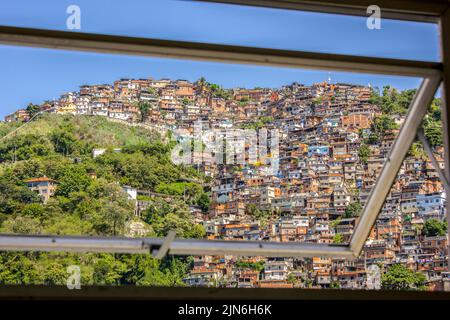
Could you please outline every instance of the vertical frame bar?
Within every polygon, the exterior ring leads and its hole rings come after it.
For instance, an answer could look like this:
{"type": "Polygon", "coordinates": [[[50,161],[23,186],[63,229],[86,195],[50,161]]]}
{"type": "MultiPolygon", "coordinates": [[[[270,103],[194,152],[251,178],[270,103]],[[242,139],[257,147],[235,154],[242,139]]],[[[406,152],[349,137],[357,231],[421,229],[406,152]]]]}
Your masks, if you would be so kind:
{"type": "Polygon", "coordinates": [[[359,256],[374,224],[385,202],[387,196],[408,151],[416,136],[417,131],[420,126],[429,106],[432,101],[441,81],[441,76],[439,73],[435,76],[430,78],[424,78],[410,105],[407,115],[398,135],[386,160],[380,175],[371,191],[367,202],[361,215],[360,220],[353,233],[350,243],[351,250],[355,256],[359,256]]]}
{"type": "MultiPolygon", "coordinates": [[[[443,126],[443,136],[445,159],[445,163],[444,174],[448,182],[450,178],[450,100],[450,9],[447,9],[442,16],[439,24],[440,30],[441,54],[441,59],[443,63],[443,74],[442,97],[442,112],[441,114],[443,126]]],[[[450,207],[449,194],[447,194],[446,214],[446,218],[448,226],[448,231],[449,233],[450,221],[450,207]]],[[[450,243],[448,243],[448,254],[447,252],[448,271],[450,271],[450,243]]]]}

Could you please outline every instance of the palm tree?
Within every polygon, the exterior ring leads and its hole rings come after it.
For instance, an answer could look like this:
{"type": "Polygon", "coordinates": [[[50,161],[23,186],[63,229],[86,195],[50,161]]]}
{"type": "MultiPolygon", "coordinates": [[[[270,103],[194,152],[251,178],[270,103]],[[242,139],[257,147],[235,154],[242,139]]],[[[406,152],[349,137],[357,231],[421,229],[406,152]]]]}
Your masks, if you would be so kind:
{"type": "Polygon", "coordinates": [[[206,79],[203,76],[201,77],[197,80],[195,84],[198,86],[202,87],[202,88],[207,85],[206,79]]]}

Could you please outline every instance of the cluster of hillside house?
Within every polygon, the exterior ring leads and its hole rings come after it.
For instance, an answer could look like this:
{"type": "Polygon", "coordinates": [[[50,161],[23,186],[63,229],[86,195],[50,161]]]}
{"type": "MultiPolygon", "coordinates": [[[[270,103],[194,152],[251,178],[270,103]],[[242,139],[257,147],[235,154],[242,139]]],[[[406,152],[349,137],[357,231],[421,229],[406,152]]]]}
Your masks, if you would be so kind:
{"type": "MultiPolygon", "coordinates": [[[[387,131],[376,143],[366,144],[373,120],[381,114],[380,107],[371,103],[372,89],[368,86],[323,82],[308,86],[296,83],[277,89],[264,88],[248,89],[223,89],[202,79],[194,83],[185,80],[121,79],[110,85],[83,85],[78,92],[65,93],[60,99],[42,104],[40,110],[63,114],[98,115],[131,122],[144,121],[183,133],[176,135],[179,140],[194,138],[194,125],[199,122],[205,127],[225,132],[237,129],[278,130],[276,160],[272,150],[266,153],[272,161],[277,160],[277,171],[267,174],[268,162],[260,159],[237,164],[217,162],[214,154],[200,155],[201,160],[193,163],[196,168],[212,178],[210,189],[213,202],[207,215],[194,208],[196,223],[204,225],[208,239],[242,240],[293,241],[319,243],[348,242],[358,221],[358,214],[348,215],[347,208],[354,202],[364,207],[399,130],[387,131]],[[369,149],[368,156],[362,160],[359,151],[364,143],[369,149]],[[146,114],[141,114],[140,106],[147,103],[146,114]]],[[[448,274],[446,256],[448,241],[445,235],[426,237],[421,231],[428,218],[445,221],[446,194],[430,159],[409,155],[405,160],[360,258],[352,261],[330,259],[318,257],[307,259],[219,256],[197,257],[186,283],[190,285],[216,285],[246,287],[290,287],[297,286],[357,288],[366,288],[367,266],[400,263],[425,274],[429,288],[440,288],[448,274]]],[[[5,121],[27,121],[26,110],[20,110],[6,117],[5,121]]],[[[247,161],[252,143],[243,139],[240,152],[247,161]]],[[[439,164],[443,166],[443,150],[437,147],[435,151],[439,164]]],[[[405,118],[397,115],[394,119],[400,126],[405,118]]]]}

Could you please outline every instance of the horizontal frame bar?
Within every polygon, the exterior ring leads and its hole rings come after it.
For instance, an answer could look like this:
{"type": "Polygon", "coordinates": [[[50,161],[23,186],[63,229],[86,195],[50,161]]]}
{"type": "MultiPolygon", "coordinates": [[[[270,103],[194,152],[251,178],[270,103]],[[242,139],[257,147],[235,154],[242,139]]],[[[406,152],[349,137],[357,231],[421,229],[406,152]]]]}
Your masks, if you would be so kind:
{"type": "MultiPolygon", "coordinates": [[[[223,255],[246,256],[291,257],[302,257],[321,256],[339,258],[353,258],[353,254],[347,245],[331,245],[311,243],[277,242],[235,241],[202,240],[192,239],[175,239],[170,243],[168,253],[174,255],[223,255]]],[[[128,238],[106,237],[59,236],[43,235],[28,235],[0,234],[0,250],[11,251],[53,251],[76,252],[104,252],[115,253],[148,254],[160,249],[166,239],[159,238],[128,238]]]]}
{"type": "MultiPolygon", "coordinates": [[[[340,301],[351,300],[352,304],[356,300],[389,300],[393,301],[400,300],[450,300],[450,292],[442,291],[394,290],[378,290],[356,289],[346,290],[329,288],[322,290],[303,288],[255,288],[193,287],[163,286],[165,287],[124,285],[114,286],[92,286],[81,283],[81,290],[68,290],[67,286],[45,285],[0,285],[0,300],[18,299],[23,300],[66,300],[119,300],[123,301],[132,300],[177,300],[181,301],[204,300],[261,300],[271,302],[275,300],[322,300],[326,303],[331,300],[340,301]]],[[[102,318],[109,318],[103,309],[99,308],[102,318]]],[[[112,312],[117,312],[115,308],[108,308],[112,312]]],[[[416,311],[412,308],[411,313],[416,311]]],[[[406,318],[403,312],[402,317],[406,318]]]]}
{"type": "Polygon", "coordinates": [[[119,36],[26,28],[0,26],[0,44],[83,51],[105,53],[148,56],[218,62],[260,65],[321,70],[378,74],[417,77],[428,77],[440,74],[443,68],[441,63],[421,61],[381,58],[285,50],[201,43],[119,36]]]}
{"type": "Polygon", "coordinates": [[[355,256],[359,256],[374,224],[385,202],[385,200],[390,191],[392,185],[407,153],[416,136],[417,132],[428,109],[441,82],[441,77],[435,77],[431,78],[425,78],[410,105],[407,115],[398,135],[392,147],[375,185],[372,189],[362,213],[358,224],[355,229],[350,242],[350,247],[355,256]]]}
{"type": "Polygon", "coordinates": [[[440,17],[450,5],[446,0],[409,1],[405,0],[401,1],[395,0],[380,0],[376,1],[370,0],[320,0],[316,1],[310,0],[194,0],[196,1],[240,5],[284,9],[334,14],[339,14],[357,16],[367,16],[366,11],[367,7],[374,4],[378,5],[382,11],[382,18],[411,21],[437,23],[440,17]]]}
{"type": "Polygon", "coordinates": [[[245,241],[229,241],[207,240],[189,240],[176,240],[172,243],[169,254],[188,255],[224,255],[247,256],[287,257],[311,257],[316,256],[338,258],[354,258],[353,252],[351,252],[349,246],[345,245],[332,245],[313,243],[291,242],[267,242],[245,241]]]}
{"type": "Polygon", "coordinates": [[[97,252],[120,253],[136,253],[141,254],[146,253],[150,253],[153,247],[159,248],[163,243],[163,239],[152,239],[148,241],[144,241],[144,239],[125,238],[91,237],[38,235],[6,234],[0,234],[0,250],[11,251],[55,251],[78,252],[97,252]]]}

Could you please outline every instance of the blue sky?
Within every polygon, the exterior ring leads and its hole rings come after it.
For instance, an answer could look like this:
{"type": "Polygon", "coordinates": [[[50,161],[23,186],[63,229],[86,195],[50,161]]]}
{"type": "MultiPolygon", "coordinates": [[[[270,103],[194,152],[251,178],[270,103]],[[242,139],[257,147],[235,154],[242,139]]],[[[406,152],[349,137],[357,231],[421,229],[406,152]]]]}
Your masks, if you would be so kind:
{"type": "MultiPolygon", "coordinates": [[[[81,32],[101,33],[180,40],[337,53],[436,61],[439,59],[438,52],[437,26],[430,24],[382,20],[382,30],[370,30],[366,28],[366,19],[362,18],[281,10],[170,0],[87,1],[75,0],[17,0],[0,2],[0,25],[31,27],[66,30],[67,7],[73,3],[81,7],[81,32]]],[[[135,78],[162,77],[187,79],[193,81],[202,76],[225,87],[252,87],[257,86],[278,87],[295,81],[308,84],[328,79],[328,72],[311,71],[296,69],[262,67],[176,60],[73,52],[42,49],[0,46],[0,118],[30,102],[39,103],[68,91],[78,90],[79,85],[95,83],[110,83],[121,77],[135,78]]],[[[401,89],[417,87],[420,79],[331,72],[332,81],[347,82],[380,86],[390,84],[401,89]]]]}

